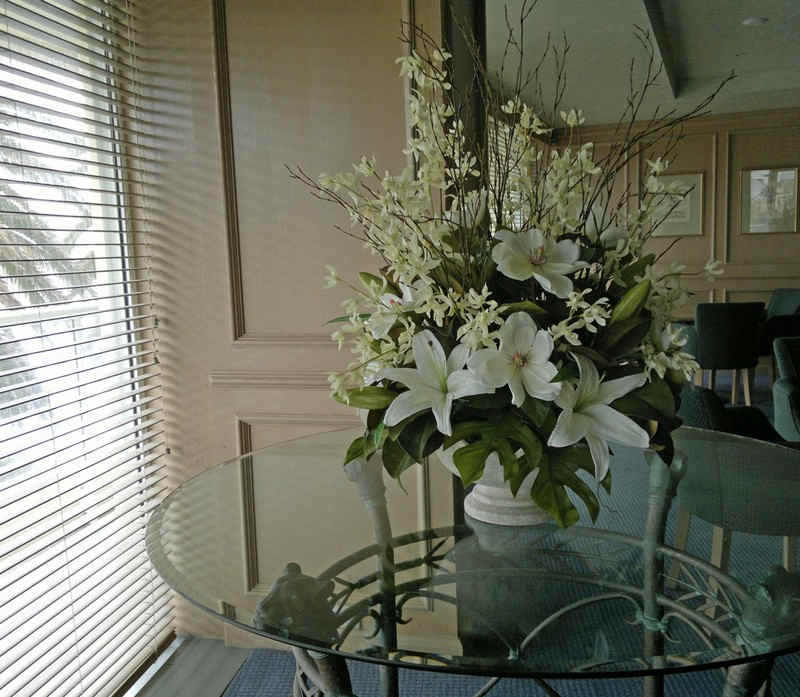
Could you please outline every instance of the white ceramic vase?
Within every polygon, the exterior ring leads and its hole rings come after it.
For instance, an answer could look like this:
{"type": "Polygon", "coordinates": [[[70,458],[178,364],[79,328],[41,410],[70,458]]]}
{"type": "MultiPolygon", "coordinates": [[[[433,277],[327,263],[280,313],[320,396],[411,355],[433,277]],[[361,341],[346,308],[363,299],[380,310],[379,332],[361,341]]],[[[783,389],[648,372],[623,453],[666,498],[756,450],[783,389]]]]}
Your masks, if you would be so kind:
{"type": "MultiPolygon", "coordinates": [[[[465,499],[464,504],[465,513],[472,518],[487,523],[510,526],[522,526],[539,524],[552,521],[550,515],[536,504],[530,497],[530,491],[539,470],[535,470],[526,477],[515,496],[511,492],[508,483],[504,481],[502,466],[496,453],[491,453],[486,461],[483,475],[465,499]]],[[[446,469],[455,475],[460,476],[451,456],[466,443],[460,442],[447,449],[438,450],[434,454],[446,469]]]]}

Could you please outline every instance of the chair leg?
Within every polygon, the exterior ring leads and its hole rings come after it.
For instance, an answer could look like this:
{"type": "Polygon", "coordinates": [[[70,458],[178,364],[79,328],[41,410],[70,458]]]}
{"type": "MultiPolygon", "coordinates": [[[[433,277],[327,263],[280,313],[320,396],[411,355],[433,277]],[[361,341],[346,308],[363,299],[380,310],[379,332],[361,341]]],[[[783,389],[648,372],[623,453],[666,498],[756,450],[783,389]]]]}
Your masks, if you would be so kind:
{"type": "Polygon", "coordinates": [[[716,389],[716,369],[711,369],[710,372],[710,383],[709,388],[713,391],[717,390],[716,389]]]}
{"type": "Polygon", "coordinates": [[[797,537],[787,536],[783,538],[783,564],[786,570],[790,572],[795,572],[797,568],[797,537]]]}
{"type": "MultiPolygon", "coordinates": [[[[731,530],[716,526],[712,526],[712,543],[710,563],[720,569],[723,573],[727,573],[729,565],[731,541],[731,530]]],[[[709,590],[712,596],[716,596],[719,589],[719,585],[714,579],[709,580],[709,590]]],[[[717,607],[715,603],[710,603],[705,612],[709,617],[714,618],[717,613],[717,607]]]]}
{"type": "Polygon", "coordinates": [[[747,406],[752,406],[752,388],[755,369],[753,368],[747,368],[744,373],[743,380],[744,401],[747,406]]]}
{"type": "Polygon", "coordinates": [[[731,406],[735,406],[737,402],[738,395],[738,391],[739,369],[732,369],[731,395],[730,402],[731,406]]]}
{"type": "MultiPolygon", "coordinates": [[[[674,545],[675,550],[685,551],[688,543],[691,516],[689,512],[682,508],[679,508],[674,545]]],[[[669,567],[666,587],[673,588],[677,587],[676,579],[678,579],[680,574],[681,563],[678,559],[673,558],[669,567]]]]}

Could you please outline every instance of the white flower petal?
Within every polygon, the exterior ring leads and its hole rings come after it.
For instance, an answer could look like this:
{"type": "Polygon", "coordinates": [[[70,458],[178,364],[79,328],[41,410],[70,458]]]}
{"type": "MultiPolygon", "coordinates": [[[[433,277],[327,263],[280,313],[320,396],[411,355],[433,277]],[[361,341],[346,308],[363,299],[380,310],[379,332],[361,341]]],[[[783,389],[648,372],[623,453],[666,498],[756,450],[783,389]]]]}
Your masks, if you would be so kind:
{"type": "MultiPolygon", "coordinates": [[[[551,355],[554,349],[554,341],[551,334],[545,330],[539,330],[536,334],[529,357],[535,364],[543,364],[547,362],[551,355]]],[[[557,371],[551,376],[554,377],[557,371]]]]}
{"type": "Polygon", "coordinates": [[[508,383],[513,373],[513,366],[501,352],[495,349],[484,349],[477,352],[471,356],[468,362],[469,369],[488,385],[494,388],[502,386],[508,383]]]}
{"type": "Polygon", "coordinates": [[[542,365],[530,364],[521,369],[522,378],[526,392],[530,395],[537,398],[549,401],[555,400],[562,388],[562,383],[553,383],[549,381],[556,375],[557,371],[556,367],[551,363],[546,363],[542,365]]]}
{"type": "Polygon", "coordinates": [[[510,254],[505,256],[496,253],[500,245],[494,248],[492,256],[497,265],[500,272],[507,277],[516,280],[527,280],[532,276],[534,267],[527,258],[517,255],[510,254]]]}
{"type": "Polygon", "coordinates": [[[571,353],[572,356],[578,365],[580,378],[577,399],[578,403],[592,403],[597,401],[596,397],[600,384],[600,378],[597,368],[591,360],[577,353],[571,353]]]}
{"type": "Polygon", "coordinates": [[[512,404],[516,406],[521,406],[525,400],[526,394],[520,371],[515,370],[511,378],[507,383],[512,393],[512,404]]]}
{"type": "Polygon", "coordinates": [[[586,438],[595,467],[595,477],[598,482],[602,480],[606,475],[608,471],[610,462],[610,455],[607,443],[600,438],[588,434],[586,438]]]}
{"type": "Polygon", "coordinates": [[[450,419],[453,399],[452,395],[440,393],[438,398],[431,407],[436,421],[438,430],[445,435],[452,435],[452,427],[450,419]]]}
{"type": "Polygon", "coordinates": [[[605,440],[636,447],[644,448],[648,447],[650,439],[646,431],[627,416],[609,406],[602,404],[594,404],[581,409],[581,413],[591,420],[590,432],[605,440]]]}
{"type": "Polygon", "coordinates": [[[577,402],[578,392],[572,384],[567,382],[561,382],[562,388],[555,400],[556,405],[563,410],[573,410],[577,402]]]}
{"type": "Polygon", "coordinates": [[[378,312],[372,314],[367,322],[367,328],[375,339],[381,339],[386,336],[397,321],[397,317],[393,314],[378,312]]]}
{"type": "Polygon", "coordinates": [[[410,368],[387,368],[382,371],[382,376],[394,381],[401,383],[411,389],[420,388],[426,388],[435,389],[439,386],[428,384],[416,369],[410,368]]]}
{"type": "Polygon", "coordinates": [[[646,381],[646,373],[640,373],[604,382],[600,385],[597,396],[597,401],[605,404],[609,404],[613,401],[644,385],[646,381]]]}
{"type": "Polygon", "coordinates": [[[427,329],[415,335],[412,342],[412,350],[417,369],[427,384],[433,386],[443,386],[447,375],[446,359],[443,348],[436,337],[427,329]]]}
{"type": "Polygon", "coordinates": [[[501,228],[495,231],[494,237],[502,242],[509,242],[515,237],[515,233],[513,231],[503,228],[501,228]]]}
{"type": "Polygon", "coordinates": [[[550,272],[548,268],[542,271],[547,274],[548,283],[549,287],[545,288],[545,286],[540,279],[539,275],[535,275],[537,280],[547,292],[550,292],[560,298],[567,298],[573,290],[573,285],[572,280],[563,275],[556,273],[550,272]]]}
{"type": "Polygon", "coordinates": [[[432,407],[434,403],[441,402],[444,398],[443,393],[427,387],[419,387],[400,394],[390,404],[384,416],[384,423],[388,426],[393,426],[409,416],[432,407]]]}
{"type": "MultiPolygon", "coordinates": [[[[526,251],[530,253],[544,246],[545,246],[545,239],[543,233],[536,228],[530,228],[527,232],[525,239],[527,248],[526,251]]],[[[520,239],[523,239],[522,235],[526,233],[520,233],[520,239]]]]}
{"type": "Polygon", "coordinates": [[[577,243],[571,240],[562,240],[557,243],[549,250],[548,261],[573,264],[577,261],[580,255],[580,249],[577,243]]]}
{"type": "Polygon", "coordinates": [[[469,348],[463,344],[458,344],[451,352],[447,359],[446,364],[448,374],[458,370],[462,369],[467,362],[470,352],[469,348]]]}
{"type": "Polygon", "coordinates": [[[555,427],[548,440],[548,445],[555,447],[565,447],[573,444],[579,441],[586,436],[589,431],[590,421],[581,415],[569,409],[564,409],[559,415],[555,427]]]}
{"type": "Polygon", "coordinates": [[[551,292],[551,285],[550,278],[547,276],[542,274],[543,269],[542,265],[536,266],[531,265],[532,270],[533,268],[532,274],[541,287],[547,292],[551,292]]]}
{"type": "Polygon", "coordinates": [[[453,399],[480,394],[485,394],[493,392],[494,388],[489,385],[472,372],[467,370],[459,370],[450,374],[447,381],[448,393],[453,399]]]}

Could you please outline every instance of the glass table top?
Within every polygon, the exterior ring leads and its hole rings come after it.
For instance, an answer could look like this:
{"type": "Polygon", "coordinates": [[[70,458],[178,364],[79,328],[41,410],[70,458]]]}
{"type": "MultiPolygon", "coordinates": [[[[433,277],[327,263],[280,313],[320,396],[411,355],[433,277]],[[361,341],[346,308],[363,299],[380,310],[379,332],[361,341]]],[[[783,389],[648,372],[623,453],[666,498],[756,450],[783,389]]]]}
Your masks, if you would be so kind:
{"type": "Polygon", "coordinates": [[[614,449],[612,493],[598,491],[603,507],[595,524],[587,517],[569,530],[550,524],[514,527],[475,522],[426,529],[398,528],[390,515],[416,495],[389,488],[390,543],[376,544],[370,510],[342,470],[342,455],[356,432],[340,431],[289,441],[221,464],[179,486],[154,512],[148,523],[148,551],[158,572],[177,592],[202,609],[252,633],[297,646],[363,660],[426,669],[497,676],[598,677],[660,673],[723,665],[800,649],[800,576],[782,570],[782,553],[793,556],[783,537],[800,532],[800,451],[724,434],[682,427],[676,435],[676,445],[685,456],[685,469],[667,522],[665,544],[659,545],[646,528],[656,495],[649,493],[651,466],[639,450],[614,449]],[[733,531],[727,573],[709,564],[715,524],[733,531]],[[686,552],[673,548],[680,507],[691,513],[686,552]]]}

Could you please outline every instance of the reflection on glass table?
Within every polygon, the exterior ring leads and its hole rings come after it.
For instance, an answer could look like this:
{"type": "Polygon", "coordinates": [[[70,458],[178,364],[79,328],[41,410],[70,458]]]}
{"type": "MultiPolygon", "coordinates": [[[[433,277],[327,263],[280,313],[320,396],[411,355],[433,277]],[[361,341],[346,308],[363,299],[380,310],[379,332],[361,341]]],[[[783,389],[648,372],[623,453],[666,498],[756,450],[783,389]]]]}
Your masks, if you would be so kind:
{"type": "Polygon", "coordinates": [[[384,695],[396,695],[398,667],[487,676],[479,695],[487,694],[502,676],[529,678],[552,696],[551,678],[588,679],[639,677],[647,697],[663,695],[663,676],[675,671],[726,669],[724,696],[754,695],[767,684],[775,656],[800,649],[800,576],[777,566],[780,560],[736,545],[725,573],[700,555],[677,550],[664,543],[666,520],[676,491],[686,502],[701,501],[694,515],[714,514],[711,523],[745,531],[781,535],[798,534],[792,502],[800,495],[800,451],[716,432],[682,428],[675,441],[686,450],[668,467],[655,454],[619,449],[613,462],[614,486],[598,521],[563,530],[551,523],[521,528],[477,523],[392,534],[379,462],[349,464],[345,478],[338,457],[352,432],[329,433],[280,444],[217,466],[181,486],[153,513],[148,526],[148,550],[157,569],[175,590],[199,607],[251,633],[292,645],[298,665],[294,695],[348,695],[352,692],[344,658],[378,663],[384,695]]]}

